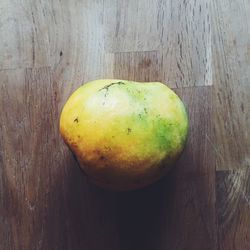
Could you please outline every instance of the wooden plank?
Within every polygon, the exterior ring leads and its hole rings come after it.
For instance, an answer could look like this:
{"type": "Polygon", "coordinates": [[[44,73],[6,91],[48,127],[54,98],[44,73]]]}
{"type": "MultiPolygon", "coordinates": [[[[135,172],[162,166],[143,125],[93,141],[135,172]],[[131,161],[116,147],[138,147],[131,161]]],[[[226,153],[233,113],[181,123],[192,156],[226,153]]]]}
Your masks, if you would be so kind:
{"type": "Polygon", "coordinates": [[[115,78],[146,82],[151,81],[162,81],[162,59],[161,55],[156,51],[145,51],[141,52],[120,52],[114,53],[114,70],[113,75],[115,78]]]}
{"type": "Polygon", "coordinates": [[[240,169],[244,167],[250,166],[250,157],[249,159],[250,151],[250,122],[249,118],[250,110],[250,86],[242,85],[235,85],[237,84],[224,87],[215,86],[213,97],[214,112],[213,116],[214,132],[215,132],[213,141],[214,155],[216,159],[216,169],[221,170],[240,169]]]}
{"type": "Polygon", "coordinates": [[[211,154],[212,145],[211,147],[212,129],[211,116],[213,112],[212,107],[212,88],[205,86],[198,87],[192,87],[177,89],[175,89],[176,92],[182,99],[187,108],[189,119],[190,125],[188,141],[188,144],[183,156],[180,160],[180,164],[185,167],[179,171],[189,175],[195,174],[196,175],[206,175],[211,172],[215,172],[214,166],[214,162],[211,154]]]}
{"type": "Polygon", "coordinates": [[[250,165],[250,161],[249,157],[250,151],[250,122],[249,118],[250,108],[250,72],[249,49],[250,39],[249,32],[250,22],[249,11],[250,5],[248,1],[233,1],[226,0],[224,1],[214,1],[211,9],[213,16],[212,26],[213,42],[212,52],[213,54],[213,73],[214,91],[213,98],[214,112],[213,119],[215,135],[214,142],[214,151],[216,159],[216,165],[218,170],[239,169],[250,165]]]}
{"type": "Polygon", "coordinates": [[[0,32],[1,36],[0,51],[0,69],[12,69],[24,67],[28,67],[49,66],[49,37],[48,30],[49,24],[46,20],[46,9],[41,8],[41,5],[30,4],[30,2],[17,0],[13,1],[7,1],[5,0],[1,2],[0,13],[0,32]]]}
{"type": "Polygon", "coordinates": [[[43,68],[38,70],[19,70],[1,71],[1,79],[5,79],[1,84],[1,123],[2,147],[1,155],[3,163],[2,167],[4,175],[3,184],[5,192],[1,204],[1,214],[8,225],[9,229],[8,233],[12,240],[9,243],[3,238],[1,242],[3,245],[2,249],[29,249],[40,248],[39,244],[46,244],[43,237],[48,237],[48,223],[46,223],[44,211],[46,211],[48,203],[46,201],[49,195],[50,189],[45,189],[51,187],[50,182],[54,180],[51,176],[55,169],[51,167],[53,161],[58,161],[58,155],[56,151],[50,153],[52,145],[55,147],[54,133],[57,129],[53,119],[55,115],[56,109],[54,109],[56,100],[53,95],[49,68],[43,68]]]}
{"type": "Polygon", "coordinates": [[[210,6],[210,1],[204,0],[192,0],[190,1],[162,1],[159,13],[162,13],[162,39],[163,69],[162,67],[164,81],[169,83],[171,87],[194,86],[208,86],[212,85],[212,66],[211,43],[211,29],[210,6]]]}
{"type": "Polygon", "coordinates": [[[250,243],[249,237],[250,233],[249,228],[250,223],[249,218],[250,214],[249,203],[249,179],[250,175],[249,171],[250,161],[249,157],[250,153],[250,122],[249,118],[250,110],[250,76],[249,46],[250,42],[249,29],[250,20],[249,15],[250,5],[248,1],[239,0],[235,1],[223,0],[225,1],[212,1],[211,9],[212,23],[212,32],[213,44],[212,48],[213,64],[213,121],[214,127],[213,150],[217,169],[216,176],[216,208],[218,232],[218,249],[250,249],[250,243]]]}
{"type": "Polygon", "coordinates": [[[219,247],[218,249],[222,250],[245,249],[250,249],[250,208],[249,210],[250,202],[250,173],[249,168],[243,168],[239,170],[221,171],[216,171],[216,192],[217,200],[216,205],[218,225],[218,237],[219,247]]]}
{"type": "Polygon", "coordinates": [[[155,1],[145,0],[140,0],[136,1],[130,0],[126,1],[112,0],[104,1],[104,15],[105,37],[105,50],[108,52],[122,52],[145,51],[149,51],[156,50],[160,47],[161,43],[160,36],[161,35],[162,27],[158,18],[159,8],[159,0],[155,1]]]}
{"type": "Polygon", "coordinates": [[[249,1],[239,0],[235,1],[225,0],[221,1],[215,0],[212,1],[211,10],[213,19],[212,24],[213,51],[214,65],[214,79],[222,84],[228,81],[230,85],[237,84],[250,84],[250,58],[249,49],[250,39],[249,35],[250,29],[250,16],[249,18],[250,5],[249,1]]]}

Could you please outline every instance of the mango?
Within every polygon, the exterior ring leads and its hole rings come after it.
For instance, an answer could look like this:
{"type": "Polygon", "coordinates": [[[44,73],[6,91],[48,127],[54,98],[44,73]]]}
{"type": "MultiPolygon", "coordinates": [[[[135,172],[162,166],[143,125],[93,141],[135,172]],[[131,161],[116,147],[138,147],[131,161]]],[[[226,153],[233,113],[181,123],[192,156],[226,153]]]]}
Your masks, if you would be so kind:
{"type": "Polygon", "coordinates": [[[110,79],[102,79],[86,83],[77,89],[70,97],[63,108],[60,118],[60,132],[65,142],[75,155],[81,167],[92,182],[101,187],[117,191],[130,190],[144,187],[156,181],[166,174],[173,164],[178,158],[183,150],[187,137],[189,124],[186,110],[180,98],[169,88],[165,84],[158,82],[137,82],[124,80],[110,79]]]}

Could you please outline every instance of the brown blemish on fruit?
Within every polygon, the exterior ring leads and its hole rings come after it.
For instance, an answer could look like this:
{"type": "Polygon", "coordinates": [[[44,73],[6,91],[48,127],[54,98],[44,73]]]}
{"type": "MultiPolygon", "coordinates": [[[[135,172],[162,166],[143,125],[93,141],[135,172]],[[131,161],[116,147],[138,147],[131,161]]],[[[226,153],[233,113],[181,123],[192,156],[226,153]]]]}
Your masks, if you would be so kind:
{"type": "Polygon", "coordinates": [[[111,147],[107,146],[104,146],[105,149],[109,151],[111,151],[111,147]]]}
{"type": "Polygon", "coordinates": [[[102,153],[98,150],[94,150],[93,153],[99,155],[102,153]]]}
{"type": "Polygon", "coordinates": [[[106,157],[102,155],[101,155],[99,159],[103,161],[106,160],[106,157]]]}
{"type": "Polygon", "coordinates": [[[131,128],[127,128],[127,134],[129,134],[133,131],[132,130],[131,128]]]}

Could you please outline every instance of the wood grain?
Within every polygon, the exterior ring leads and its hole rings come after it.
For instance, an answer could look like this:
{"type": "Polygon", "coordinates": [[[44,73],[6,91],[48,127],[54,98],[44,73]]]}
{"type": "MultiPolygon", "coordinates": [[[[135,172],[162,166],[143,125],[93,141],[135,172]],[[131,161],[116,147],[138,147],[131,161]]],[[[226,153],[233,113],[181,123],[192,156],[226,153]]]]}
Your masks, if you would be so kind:
{"type": "Polygon", "coordinates": [[[0,250],[48,249],[125,250],[218,250],[246,250],[250,248],[250,208],[249,204],[250,128],[250,35],[249,1],[243,0],[232,1],[228,0],[155,1],[143,0],[134,1],[108,0],[55,0],[51,1],[3,0],[0,4],[0,234],[0,250]],[[90,183],[79,167],[73,156],[61,139],[58,129],[59,116],[63,105],[71,93],[84,82],[99,78],[121,78],[142,81],[164,81],[177,92],[187,106],[190,123],[190,135],[185,150],[175,166],[165,178],[150,187],[132,192],[114,193],[99,189],[90,183]]]}
{"type": "Polygon", "coordinates": [[[114,53],[114,61],[113,74],[114,78],[134,80],[135,81],[140,81],[144,82],[151,81],[162,81],[162,55],[156,51],[145,51],[143,52],[122,52],[114,53]]]}
{"type": "Polygon", "coordinates": [[[217,209],[218,221],[219,235],[218,233],[219,241],[218,239],[219,245],[218,249],[224,250],[225,249],[231,250],[232,249],[249,249],[250,245],[250,208],[249,210],[250,202],[250,179],[249,168],[243,168],[239,170],[227,171],[218,171],[216,174],[216,181],[217,185],[216,189],[217,197],[217,209]]]}
{"type": "Polygon", "coordinates": [[[249,28],[250,20],[249,15],[250,5],[249,1],[234,1],[225,0],[221,1],[212,1],[211,9],[212,23],[212,36],[213,44],[212,48],[213,66],[213,137],[212,144],[217,169],[216,176],[216,207],[218,234],[218,249],[250,249],[250,224],[249,217],[250,213],[249,198],[249,180],[250,174],[249,170],[250,142],[249,134],[250,122],[249,118],[250,110],[250,78],[249,69],[250,65],[249,56],[250,32],[249,28]]]}
{"type": "Polygon", "coordinates": [[[144,64],[143,61],[138,61],[143,54],[156,53],[160,71],[157,75],[151,74],[149,79],[166,82],[172,87],[212,85],[211,44],[211,28],[209,16],[209,1],[200,0],[198,1],[168,1],[158,0],[153,2],[148,0],[128,1],[104,1],[104,9],[105,49],[108,53],[115,53],[115,63],[114,76],[119,75],[121,67],[125,69],[122,75],[133,78],[133,74],[126,73],[130,68],[134,68],[134,73],[137,79],[141,79],[140,76],[144,75],[144,70],[139,66],[144,64]],[[138,58],[128,62],[130,56],[138,58]]]}
{"type": "Polygon", "coordinates": [[[214,46],[212,47],[214,64],[213,65],[214,101],[214,126],[215,136],[214,145],[217,170],[223,170],[238,169],[250,166],[250,133],[249,135],[250,120],[249,116],[250,112],[250,63],[249,59],[250,29],[250,20],[249,13],[250,5],[249,1],[231,1],[226,0],[222,1],[213,1],[212,9],[213,13],[213,36],[214,46]]]}

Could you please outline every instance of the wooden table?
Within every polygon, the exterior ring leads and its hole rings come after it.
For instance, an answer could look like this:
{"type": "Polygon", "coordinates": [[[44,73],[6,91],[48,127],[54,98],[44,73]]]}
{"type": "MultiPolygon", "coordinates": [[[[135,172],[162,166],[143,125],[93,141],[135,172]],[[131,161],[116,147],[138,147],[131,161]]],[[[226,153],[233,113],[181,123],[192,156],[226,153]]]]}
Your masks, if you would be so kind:
{"type": "Polygon", "coordinates": [[[246,0],[194,0],[186,1],[154,0],[63,0],[43,1],[21,0],[2,0],[0,4],[0,250],[64,250],[180,250],[216,250],[250,250],[250,57],[250,2],[246,0]],[[162,81],[174,89],[182,98],[188,108],[191,127],[187,146],[180,160],[169,174],[157,184],[135,192],[113,193],[102,190],[89,183],[78,167],[76,162],[59,135],[58,120],[63,105],[71,93],[84,82],[100,78],[117,78],[141,81],[162,81]]]}

